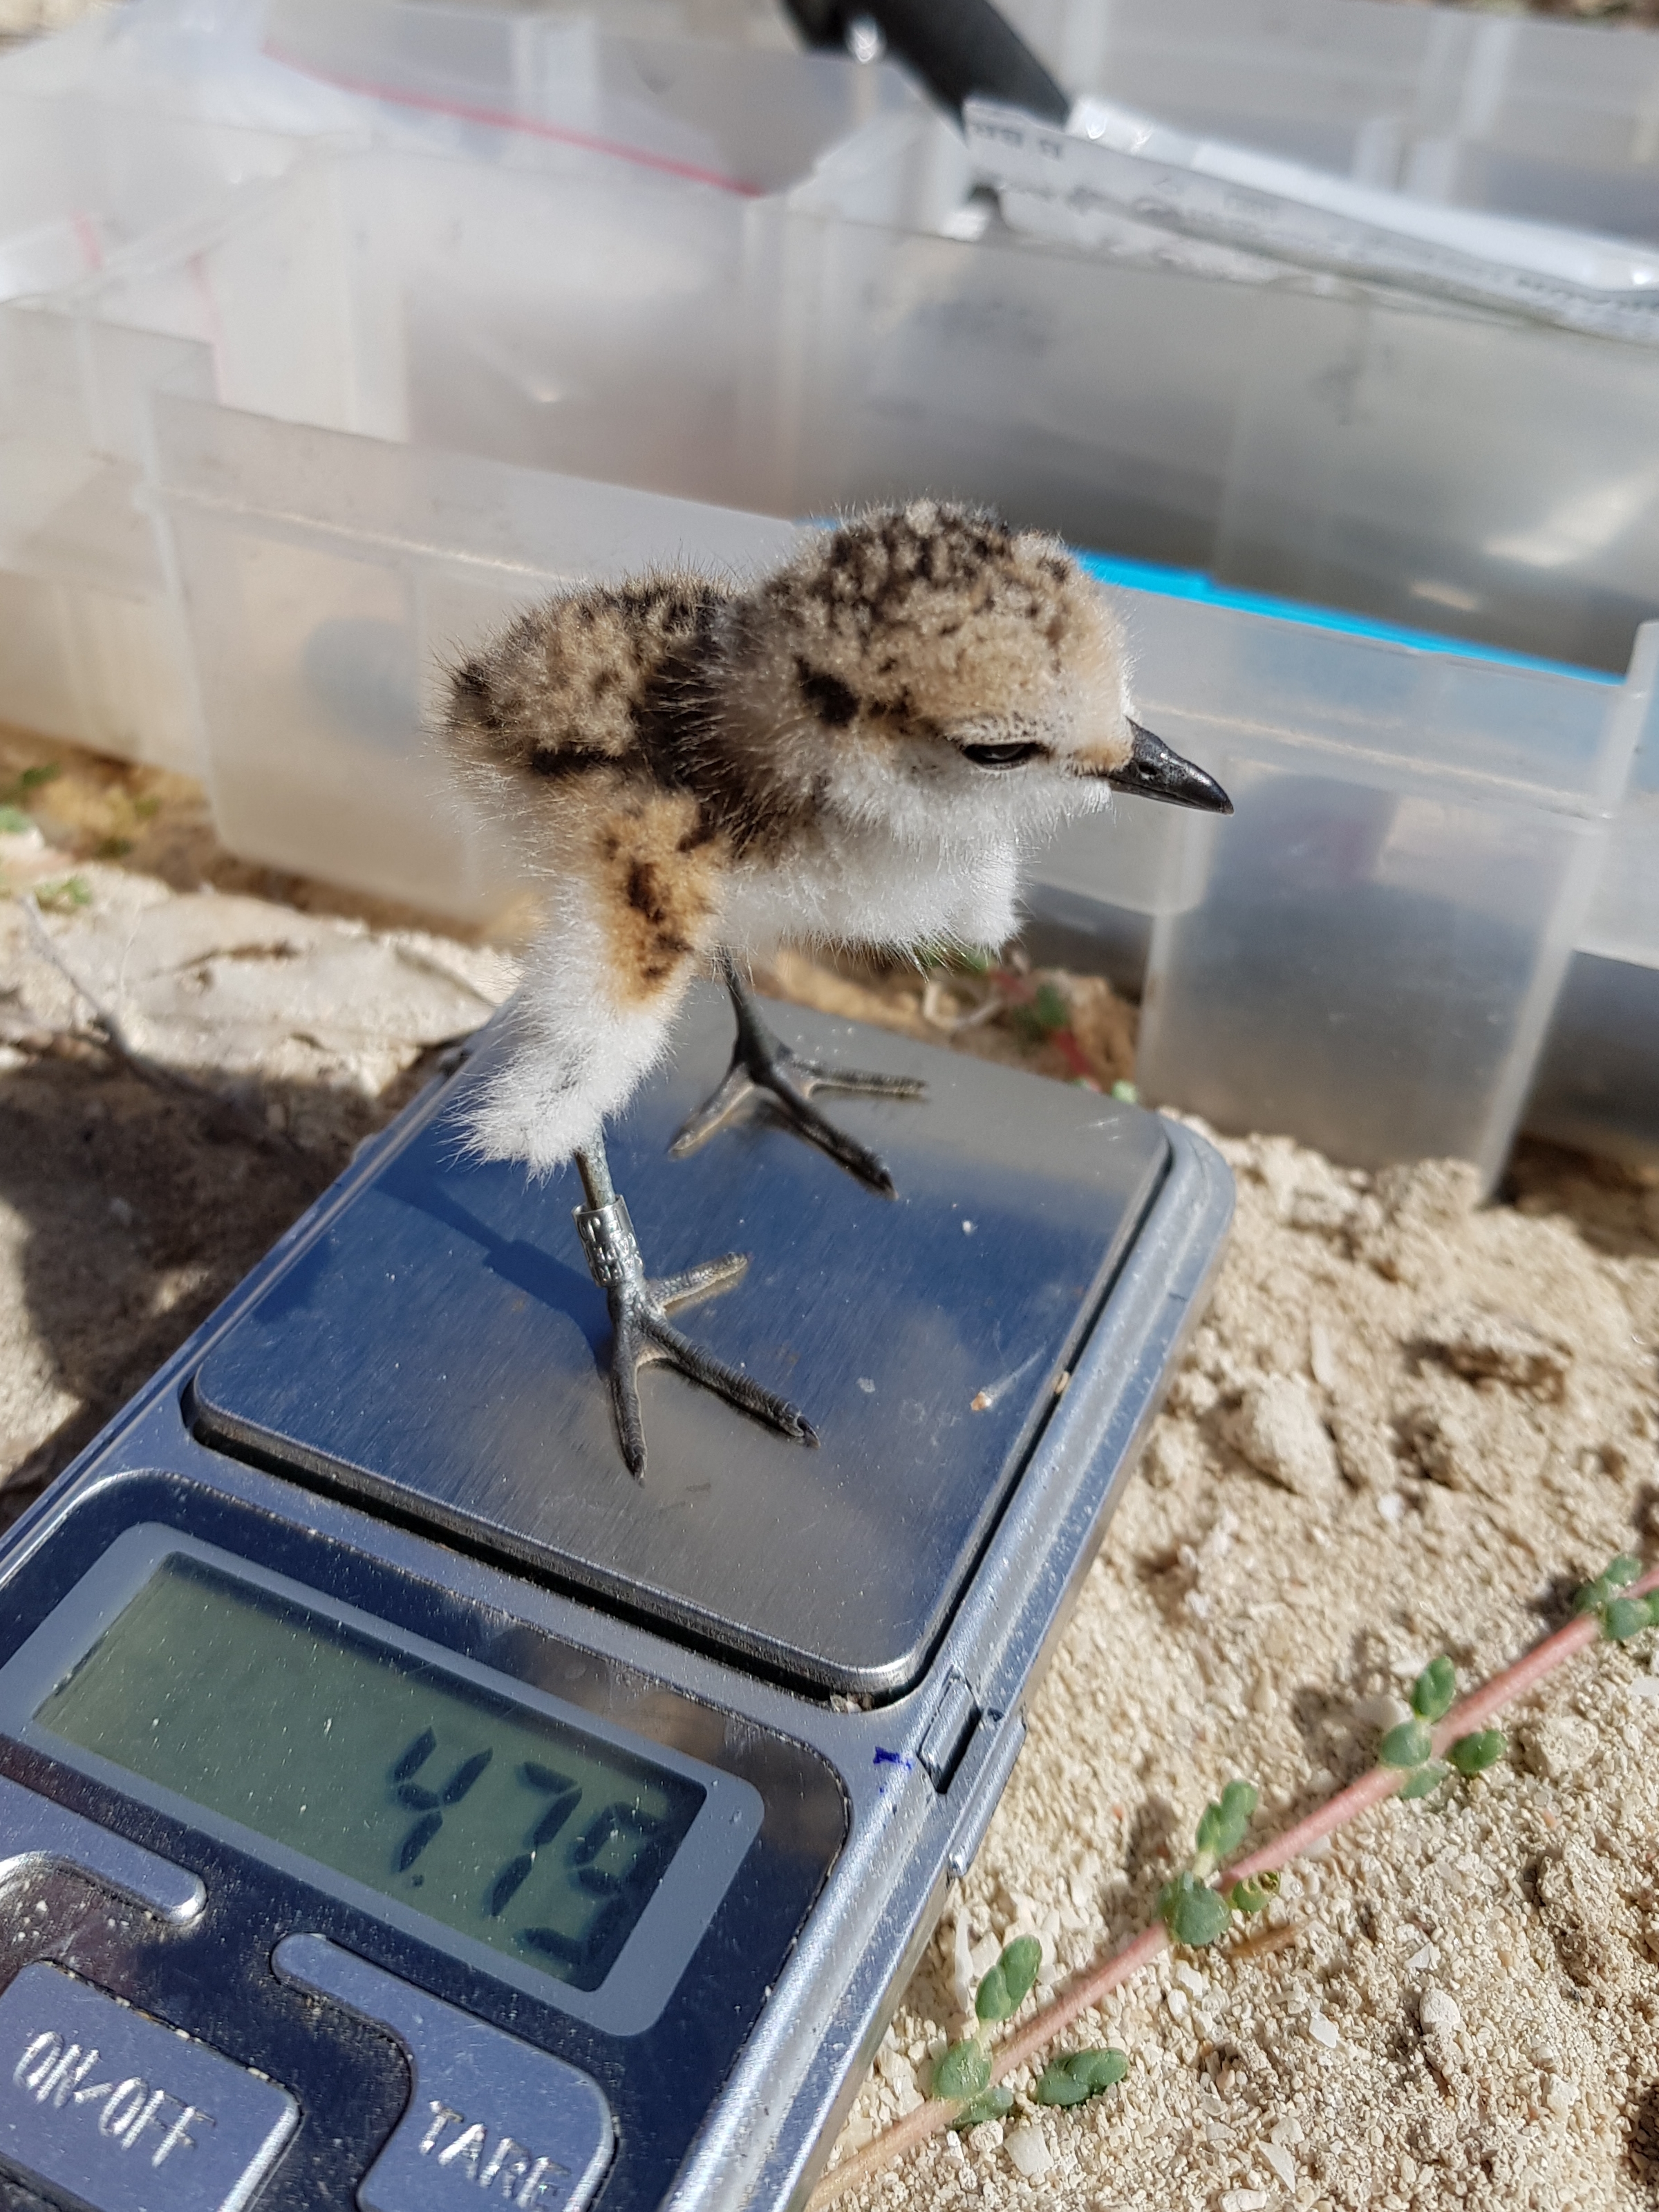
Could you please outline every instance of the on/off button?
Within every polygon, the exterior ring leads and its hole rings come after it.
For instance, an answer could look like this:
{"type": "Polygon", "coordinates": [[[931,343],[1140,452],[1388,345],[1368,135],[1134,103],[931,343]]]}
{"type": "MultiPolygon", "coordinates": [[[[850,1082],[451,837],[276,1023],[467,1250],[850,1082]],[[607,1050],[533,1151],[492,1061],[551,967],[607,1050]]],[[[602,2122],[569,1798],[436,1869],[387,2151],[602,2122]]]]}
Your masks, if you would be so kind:
{"type": "Polygon", "coordinates": [[[92,2212],[238,2212],[249,2205],[298,2122],[295,2098],[197,2041],[159,2025],[48,1962],[26,1966],[0,1996],[0,2165],[92,2212]]]}

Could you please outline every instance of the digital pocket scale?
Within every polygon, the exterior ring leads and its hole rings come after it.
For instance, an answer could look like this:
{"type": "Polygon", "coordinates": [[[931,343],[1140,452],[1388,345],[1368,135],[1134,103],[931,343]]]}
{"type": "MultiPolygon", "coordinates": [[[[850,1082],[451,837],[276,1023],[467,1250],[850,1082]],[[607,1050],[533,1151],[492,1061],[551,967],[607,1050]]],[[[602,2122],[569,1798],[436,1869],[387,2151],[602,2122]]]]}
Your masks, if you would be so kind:
{"type": "Polygon", "coordinates": [[[440,2212],[799,2205],[941,1908],[946,1880],[969,1865],[1020,1749],[1030,1696],[1197,1309],[1231,1216],[1231,1180],[1214,1151],[1183,1128],[1092,1094],[783,1007],[774,1014],[786,1041],[817,1056],[927,1078],[926,1104],[838,1101],[846,1126],[888,1158],[902,1198],[886,1202],[761,1115],[674,1164],[668,1139],[725,1071],[730,1017],[712,988],[694,997],[675,1054],[609,1141],[653,1274],[738,1248],[754,1255],[739,1285],[687,1315],[687,1331],[803,1405],[823,1441],[803,1449],[660,1368],[641,1377],[651,1465],[636,1483],[616,1449],[603,1364],[609,1324],[571,1222],[575,1182],[463,1159],[453,1104],[495,1041],[385,1132],[12,1532],[0,1561],[0,2208],[66,2204],[102,2212],[440,2212]]]}

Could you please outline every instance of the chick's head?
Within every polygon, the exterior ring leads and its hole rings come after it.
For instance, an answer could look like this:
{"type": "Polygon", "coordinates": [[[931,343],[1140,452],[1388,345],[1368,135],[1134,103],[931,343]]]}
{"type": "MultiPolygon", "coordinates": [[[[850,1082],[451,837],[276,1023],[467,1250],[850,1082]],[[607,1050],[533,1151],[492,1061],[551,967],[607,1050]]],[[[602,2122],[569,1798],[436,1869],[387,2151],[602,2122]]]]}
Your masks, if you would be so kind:
{"type": "Polygon", "coordinates": [[[732,738],[772,751],[770,775],[848,822],[886,829],[902,842],[1018,842],[1068,816],[1107,804],[1114,787],[1225,808],[1224,793],[1130,720],[1122,632],[1106,596],[1057,541],[1038,532],[1015,532],[982,511],[920,500],[865,514],[820,535],[747,599],[738,619],[736,663],[744,705],[732,738]],[[1155,757],[1166,784],[1170,763],[1185,772],[1189,791],[1161,788],[1147,762],[1155,757]]]}

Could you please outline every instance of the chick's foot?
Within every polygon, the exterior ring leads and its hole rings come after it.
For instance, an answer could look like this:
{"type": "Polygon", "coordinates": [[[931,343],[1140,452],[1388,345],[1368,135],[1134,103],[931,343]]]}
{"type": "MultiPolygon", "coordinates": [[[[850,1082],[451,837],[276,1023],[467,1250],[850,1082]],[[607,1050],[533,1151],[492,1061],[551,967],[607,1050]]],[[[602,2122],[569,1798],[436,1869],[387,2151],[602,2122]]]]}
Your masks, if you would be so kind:
{"type": "Polygon", "coordinates": [[[723,971],[736,1018],[737,1032],[729,1069],[714,1094],[686,1121],[670,1146],[671,1158],[685,1158],[741,1115],[751,1099],[763,1097],[769,1109],[882,1196],[896,1195],[890,1173],[878,1154],[847,1133],[811,1102],[817,1091],[889,1099],[919,1100],[926,1097],[926,1084],[918,1079],[842,1069],[800,1058],[782,1043],[762,1016],[756,1000],[728,961],[723,971]]]}
{"type": "Polygon", "coordinates": [[[749,1264],[746,1255],[730,1254],[665,1279],[647,1279],[623,1200],[615,1195],[600,1206],[578,1209],[574,1216],[591,1273],[605,1292],[612,1328],[610,1383],[618,1437],[625,1463],[635,1477],[644,1476],[647,1452],[636,1380],[640,1369],[653,1364],[667,1364],[790,1439],[812,1447],[818,1442],[816,1433],[798,1407],[709,1353],[674,1327],[667,1316],[679,1307],[724,1292],[741,1279],[749,1264]]]}

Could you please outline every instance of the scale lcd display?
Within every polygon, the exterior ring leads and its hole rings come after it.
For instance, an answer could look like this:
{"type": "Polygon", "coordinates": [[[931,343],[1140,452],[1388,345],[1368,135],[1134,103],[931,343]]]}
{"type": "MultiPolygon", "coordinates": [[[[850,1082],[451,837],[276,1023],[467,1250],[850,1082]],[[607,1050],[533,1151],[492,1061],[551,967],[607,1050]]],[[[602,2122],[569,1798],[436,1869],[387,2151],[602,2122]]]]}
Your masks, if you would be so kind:
{"type": "Polygon", "coordinates": [[[58,1736],[581,1990],[595,1990],[608,1974],[695,1820],[706,1793],[696,1782],[470,1684],[309,1609],[182,1554],[167,1557],[79,1662],[37,1708],[37,1722],[58,1736]]]}

